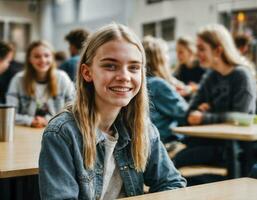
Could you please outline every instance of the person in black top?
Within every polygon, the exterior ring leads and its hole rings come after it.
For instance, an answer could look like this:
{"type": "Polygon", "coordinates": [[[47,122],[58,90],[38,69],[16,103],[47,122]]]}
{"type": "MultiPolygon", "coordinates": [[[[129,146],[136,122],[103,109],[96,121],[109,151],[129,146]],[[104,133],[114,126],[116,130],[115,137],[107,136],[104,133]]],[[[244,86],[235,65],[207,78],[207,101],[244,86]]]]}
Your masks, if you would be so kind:
{"type": "MultiPolygon", "coordinates": [[[[187,85],[191,87],[191,93],[195,92],[198,88],[198,85],[201,80],[202,77],[206,70],[200,66],[200,64],[196,58],[196,48],[195,44],[191,38],[187,37],[180,37],[177,41],[176,46],[176,50],[178,62],[178,65],[176,69],[174,74],[177,79],[181,81],[187,85]]],[[[191,95],[187,95],[185,96],[189,96],[191,95]]]]}
{"type": "MultiPolygon", "coordinates": [[[[201,64],[209,68],[209,70],[204,77],[196,94],[192,99],[189,106],[187,121],[189,125],[198,125],[205,124],[222,123],[226,121],[229,112],[240,112],[252,114],[255,113],[256,87],[254,77],[249,69],[242,60],[230,34],[224,26],[220,25],[210,25],[203,28],[198,34],[197,43],[198,57],[201,64]]],[[[189,137],[184,141],[187,145],[187,148],[178,153],[174,159],[177,167],[193,165],[220,165],[224,164],[226,158],[224,154],[225,150],[225,142],[220,140],[196,138],[189,137]]]]}
{"type": "Polygon", "coordinates": [[[11,79],[14,75],[15,74],[22,69],[22,64],[17,62],[13,60],[14,54],[14,50],[13,48],[10,44],[0,41],[0,103],[4,103],[6,102],[5,95],[8,89],[9,84],[11,79]]]}

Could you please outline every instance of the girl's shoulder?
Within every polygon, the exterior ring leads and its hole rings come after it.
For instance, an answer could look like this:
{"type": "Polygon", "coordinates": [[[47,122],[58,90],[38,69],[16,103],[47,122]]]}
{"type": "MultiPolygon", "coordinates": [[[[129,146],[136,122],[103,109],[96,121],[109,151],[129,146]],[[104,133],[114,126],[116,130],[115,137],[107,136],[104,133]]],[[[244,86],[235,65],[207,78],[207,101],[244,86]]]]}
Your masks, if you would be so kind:
{"type": "Polygon", "coordinates": [[[59,70],[58,69],[55,71],[58,82],[61,86],[65,86],[68,85],[73,84],[71,80],[65,71],[59,70]]]}
{"type": "MultiPolygon", "coordinates": [[[[66,111],[64,111],[54,116],[56,117],[52,118],[47,126],[44,131],[42,139],[42,143],[47,143],[49,142],[54,143],[58,143],[62,141],[64,141],[67,146],[74,146],[81,145],[82,143],[82,139],[81,134],[76,124],[76,122],[73,116],[70,112],[66,111]]],[[[64,144],[65,143],[60,143],[60,144],[64,144]]]]}
{"type": "Polygon", "coordinates": [[[66,130],[73,130],[77,129],[77,127],[75,119],[72,113],[67,111],[62,111],[62,112],[54,116],[49,122],[47,126],[44,131],[44,133],[48,132],[52,132],[58,134],[67,134],[69,131],[66,130]]]}
{"type": "Polygon", "coordinates": [[[62,70],[56,69],[55,71],[57,78],[62,79],[69,79],[69,77],[66,72],[62,70]]]}
{"type": "Polygon", "coordinates": [[[253,79],[252,73],[251,72],[249,68],[245,66],[239,65],[237,66],[236,66],[231,75],[233,76],[233,79],[253,79]]]}
{"type": "Polygon", "coordinates": [[[18,79],[22,79],[24,76],[25,71],[19,71],[21,72],[17,72],[14,76],[14,77],[12,78],[17,80],[18,79]]]}
{"type": "Polygon", "coordinates": [[[170,83],[163,79],[163,78],[155,76],[151,76],[153,77],[149,77],[148,80],[148,84],[152,87],[160,89],[158,88],[162,87],[169,87],[170,85],[170,83]]]}

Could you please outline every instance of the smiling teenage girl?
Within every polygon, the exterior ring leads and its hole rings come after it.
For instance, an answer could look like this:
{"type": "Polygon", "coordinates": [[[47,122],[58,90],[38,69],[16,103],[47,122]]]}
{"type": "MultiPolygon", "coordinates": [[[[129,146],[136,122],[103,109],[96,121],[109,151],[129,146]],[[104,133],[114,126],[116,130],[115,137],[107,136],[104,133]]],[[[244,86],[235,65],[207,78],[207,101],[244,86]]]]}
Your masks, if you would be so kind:
{"type": "Polygon", "coordinates": [[[90,36],[85,47],[77,75],[77,92],[75,102],[64,112],[56,116],[49,124],[44,133],[39,163],[40,192],[42,199],[115,199],[122,196],[131,196],[143,194],[143,184],[150,186],[150,192],[155,192],[177,188],[185,186],[185,181],[174,167],[159,139],[157,129],[149,122],[148,111],[148,103],[145,79],[145,57],[143,48],[138,38],[124,25],[112,24],[102,28],[90,36]]]}
{"type": "Polygon", "coordinates": [[[31,43],[27,50],[25,67],[25,71],[18,73],[12,80],[7,95],[7,102],[15,106],[16,108],[16,124],[20,124],[35,127],[43,127],[47,125],[48,121],[51,117],[62,109],[66,102],[72,100],[74,90],[72,82],[64,72],[56,70],[55,63],[53,56],[53,52],[50,46],[46,42],[36,41],[31,43]]]}

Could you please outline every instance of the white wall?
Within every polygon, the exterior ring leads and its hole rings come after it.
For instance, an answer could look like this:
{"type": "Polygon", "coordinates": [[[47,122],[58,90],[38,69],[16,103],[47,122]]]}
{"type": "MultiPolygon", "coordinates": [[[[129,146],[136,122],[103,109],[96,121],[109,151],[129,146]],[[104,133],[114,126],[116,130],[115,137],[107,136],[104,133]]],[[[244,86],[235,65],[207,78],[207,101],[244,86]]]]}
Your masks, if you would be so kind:
{"type": "Polygon", "coordinates": [[[64,38],[69,31],[75,28],[86,28],[92,31],[105,24],[114,21],[121,23],[128,24],[140,36],[142,36],[142,25],[145,23],[160,21],[164,19],[175,17],[176,19],[175,38],[184,35],[193,34],[202,26],[209,23],[214,23],[218,22],[218,13],[226,11],[230,12],[234,10],[254,8],[257,8],[257,0],[167,0],[160,3],[157,3],[146,5],[146,0],[81,0],[78,18],[76,18],[77,14],[72,11],[73,7],[71,3],[75,0],[65,0],[66,3],[61,13],[57,13],[53,6],[52,0],[41,0],[41,8],[35,12],[28,11],[28,1],[8,0],[0,1],[0,20],[19,20],[29,22],[32,24],[32,40],[37,39],[45,39],[52,43],[56,50],[68,50],[68,45],[64,38]]]}
{"type": "Polygon", "coordinates": [[[218,16],[219,12],[224,11],[230,12],[234,10],[254,8],[257,8],[257,0],[167,0],[160,3],[146,4],[146,0],[133,0],[133,13],[129,19],[129,23],[138,34],[142,37],[142,24],[146,23],[158,21],[169,18],[176,17],[176,24],[175,37],[178,37],[182,35],[189,35],[193,34],[202,26],[211,23],[218,23],[218,16]]]}
{"type": "MultiPolygon", "coordinates": [[[[91,31],[93,31],[103,25],[114,21],[119,23],[128,24],[128,19],[127,15],[130,10],[130,6],[131,0],[81,0],[81,4],[79,10],[79,15],[77,20],[71,14],[68,19],[66,15],[66,20],[61,20],[55,19],[53,23],[52,38],[52,42],[54,43],[55,49],[60,50],[66,50],[67,52],[68,46],[67,42],[64,39],[65,35],[71,30],[75,28],[85,28],[91,31]]],[[[66,12],[67,13],[71,13],[68,10],[73,6],[63,6],[63,10],[62,12],[64,16],[66,12]]],[[[60,13],[54,13],[54,17],[61,18],[60,13]]],[[[66,2],[69,4],[69,1],[66,2]]]]}

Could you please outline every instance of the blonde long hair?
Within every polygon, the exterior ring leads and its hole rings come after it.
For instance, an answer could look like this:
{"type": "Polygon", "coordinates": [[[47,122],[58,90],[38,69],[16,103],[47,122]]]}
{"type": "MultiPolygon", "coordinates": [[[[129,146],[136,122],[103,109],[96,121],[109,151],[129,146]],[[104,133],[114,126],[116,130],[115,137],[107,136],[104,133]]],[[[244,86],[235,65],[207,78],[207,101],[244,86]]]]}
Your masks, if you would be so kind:
{"type": "Polygon", "coordinates": [[[84,63],[91,66],[92,62],[97,50],[104,44],[110,41],[122,39],[136,46],[142,54],[143,67],[142,68],[142,84],[138,93],[127,106],[122,108],[120,115],[132,138],[132,154],[136,170],[141,171],[145,170],[150,147],[147,128],[148,117],[149,113],[148,102],[148,98],[146,86],[145,69],[145,55],[144,50],[140,41],[134,33],[127,27],[123,25],[113,23],[103,27],[96,32],[89,36],[84,49],[77,74],[76,86],[77,88],[76,98],[74,103],[70,109],[72,110],[79,128],[83,137],[84,159],[85,167],[92,169],[94,165],[96,157],[96,131],[99,121],[99,117],[96,109],[95,100],[95,94],[94,87],[92,82],[86,82],[81,74],[82,66],[84,63]]]}
{"type": "Polygon", "coordinates": [[[222,47],[223,51],[221,55],[223,62],[227,64],[232,66],[241,65],[248,67],[252,73],[252,70],[248,63],[244,61],[243,57],[240,54],[233,40],[232,36],[228,30],[222,25],[218,24],[212,24],[204,27],[197,33],[197,36],[210,45],[212,49],[215,49],[219,47],[222,47]]]}
{"type": "Polygon", "coordinates": [[[168,62],[166,55],[165,49],[168,49],[167,45],[164,40],[163,40],[159,38],[155,38],[151,36],[145,36],[143,40],[143,46],[145,50],[146,57],[146,61],[147,73],[150,75],[152,75],[160,77],[173,84],[173,79],[171,75],[171,70],[169,69],[168,62]]]}
{"type": "Polygon", "coordinates": [[[47,87],[49,95],[53,97],[57,96],[57,79],[55,74],[56,64],[54,60],[54,53],[52,48],[47,42],[43,41],[34,41],[29,45],[26,53],[25,68],[24,76],[23,81],[23,86],[28,96],[33,97],[35,94],[36,73],[36,71],[30,61],[30,58],[32,50],[37,47],[42,46],[46,47],[47,48],[51,51],[53,57],[53,61],[47,73],[47,87]]]}

